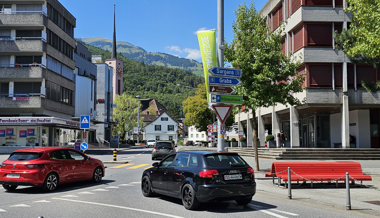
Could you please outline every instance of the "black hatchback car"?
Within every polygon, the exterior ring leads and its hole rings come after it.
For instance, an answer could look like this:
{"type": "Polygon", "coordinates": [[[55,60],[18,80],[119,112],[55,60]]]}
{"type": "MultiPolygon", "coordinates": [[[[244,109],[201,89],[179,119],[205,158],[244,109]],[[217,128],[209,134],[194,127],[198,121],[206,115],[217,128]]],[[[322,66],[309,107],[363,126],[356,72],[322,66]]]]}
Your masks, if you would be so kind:
{"type": "Polygon", "coordinates": [[[207,202],[229,200],[235,200],[237,204],[244,205],[249,204],[256,192],[256,184],[253,169],[249,166],[245,160],[236,153],[208,151],[179,151],[165,157],[162,161],[153,163],[153,167],[145,170],[142,175],[141,187],[144,197],[150,197],[159,194],[165,195],[182,199],[184,207],[191,210],[197,208],[201,202],[207,202]]]}

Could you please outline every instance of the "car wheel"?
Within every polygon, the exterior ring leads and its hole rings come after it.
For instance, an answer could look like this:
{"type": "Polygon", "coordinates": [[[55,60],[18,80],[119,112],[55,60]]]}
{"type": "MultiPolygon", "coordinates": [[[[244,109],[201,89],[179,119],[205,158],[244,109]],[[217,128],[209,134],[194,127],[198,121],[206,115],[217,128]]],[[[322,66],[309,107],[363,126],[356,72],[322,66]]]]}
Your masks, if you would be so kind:
{"type": "Polygon", "coordinates": [[[8,191],[13,191],[14,190],[19,186],[15,185],[11,185],[3,184],[3,186],[2,184],[3,188],[7,190],[8,191]]]}
{"type": "Polygon", "coordinates": [[[142,179],[141,185],[141,189],[144,196],[146,197],[150,197],[154,196],[154,194],[152,190],[151,183],[148,176],[144,176],[142,179]]]}
{"type": "Polygon", "coordinates": [[[252,200],[252,196],[244,198],[243,199],[235,200],[238,205],[245,205],[249,204],[252,200]]]}
{"type": "Polygon", "coordinates": [[[197,208],[198,207],[200,203],[199,202],[196,198],[195,194],[195,190],[193,188],[190,184],[185,184],[182,190],[182,202],[185,208],[189,210],[193,210],[197,208]]]}
{"type": "Polygon", "coordinates": [[[96,183],[99,183],[102,179],[103,175],[103,171],[102,171],[101,167],[97,167],[94,171],[93,174],[92,181],[96,183]]]}
{"type": "Polygon", "coordinates": [[[45,179],[44,184],[43,182],[42,189],[45,191],[51,191],[55,190],[58,184],[58,177],[56,173],[50,173],[45,179]]]}

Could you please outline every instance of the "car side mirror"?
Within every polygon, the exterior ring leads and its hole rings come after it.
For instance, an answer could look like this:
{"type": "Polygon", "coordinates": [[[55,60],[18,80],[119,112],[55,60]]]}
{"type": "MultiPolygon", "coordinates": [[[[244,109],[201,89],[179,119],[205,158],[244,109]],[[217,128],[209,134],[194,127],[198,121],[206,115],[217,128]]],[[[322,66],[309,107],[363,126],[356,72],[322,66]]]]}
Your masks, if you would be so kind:
{"type": "Polygon", "coordinates": [[[157,162],[156,162],[152,164],[152,166],[158,168],[159,163],[157,162]]]}

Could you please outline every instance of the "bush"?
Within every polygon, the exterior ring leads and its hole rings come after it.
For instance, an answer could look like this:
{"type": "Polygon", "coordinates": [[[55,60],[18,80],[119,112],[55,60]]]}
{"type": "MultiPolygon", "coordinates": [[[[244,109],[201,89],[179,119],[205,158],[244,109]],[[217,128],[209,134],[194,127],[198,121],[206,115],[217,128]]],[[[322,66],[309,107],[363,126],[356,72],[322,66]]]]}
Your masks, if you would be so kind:
{"type": "Polygon", "coordinates": [[[224,139],[224,142],[229,142],[229,140],[228,139],[224,139]]]}
{"type": "Polygon", "coordinates": [[[267,135],[266,137],[266,141],[274,140],[274,136],[272,135],[267,135]]]}
{"type": "Polygon", "coordinates": [[[239,140],[241,141],[239,142],[245,142],[246,140],[246,138],[245,137],[241,137],[239,140]]]}
{"type": "Polygon", "coordinates": [[[231,142],[236,142],[236,140],[237,139],[233,138],[232,137],[231,142]]]}
{"type": "Polygon", "coordinates": [[[183,141],[179,140],[177,144],[178,145],[183,145],[183,141]]]}

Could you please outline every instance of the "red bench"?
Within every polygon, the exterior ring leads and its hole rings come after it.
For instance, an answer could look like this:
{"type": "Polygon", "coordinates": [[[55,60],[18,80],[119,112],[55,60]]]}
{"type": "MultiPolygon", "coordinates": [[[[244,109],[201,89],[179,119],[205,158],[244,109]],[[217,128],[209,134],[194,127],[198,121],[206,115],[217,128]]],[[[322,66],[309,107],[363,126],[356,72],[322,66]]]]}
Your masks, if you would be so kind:
{"type": "Polygon", "coordinates": [[[285,182],[289,181],[288,180],[288,166],[291,170],[291,181],[300,181],[304,182],[309,181],[313,182],[314,181],[346,181],[345,175],[347,171],[350,177],[350,181],[371,181],[372,179],[370,175],[364,175],[362,171],[361,164],[358,162],[273,162],[271,168],[270,172],[265,173],[265,177],[272,177],[274,182],[274,177],[279,178],[279,184],[281,179],[285,182]]]}

